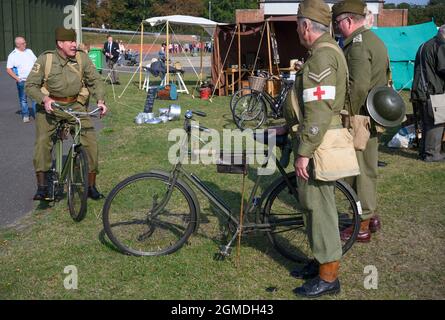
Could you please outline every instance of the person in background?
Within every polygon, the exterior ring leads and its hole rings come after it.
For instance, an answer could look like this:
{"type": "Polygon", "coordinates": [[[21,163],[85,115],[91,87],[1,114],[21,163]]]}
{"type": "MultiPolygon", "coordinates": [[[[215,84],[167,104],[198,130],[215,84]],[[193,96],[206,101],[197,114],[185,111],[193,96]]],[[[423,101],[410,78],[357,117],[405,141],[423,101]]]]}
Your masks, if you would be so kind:
{"type": "Polygon", "coordinates": [[[121,65],[122,65],[125,58],[125,47],[122,40],[119,40],[119,50],[120,54],[117,62],[119,67],[121,65]]]}
{"type": "Polygon", "coordinates": [[[420,159],[426,162],[440,162],[445,161],[445,154],[441,152],[444,132],[445,124],[441,124],[435,125],[432,113],[431,106],[429,106],[429,95],[445,93],[445,24],[439,28],[437,35],[422,45],[418,50],[415,61],[414,76],[413,85],[411,93],[411,99],[413,106],[420,114],[422,126],[422,137],[419,150],[420,159]]]}
{"type": "Polygon", "coordinates": [[[27,78],[32,69],[34,64],[37,59],[32,50],[27,48],[26,39],[20,36],[15,38],[15,48],[9,55],[7,61],[7,72],[16,82],[18,93],[19,102],[21,107],[21,114],[24,123],[30,123],[30,115],[35,118],[36,110],[36,105],[35,101],[32,101],[32,112],[29,111],[28,100],[25,90],[25,86],[27,78]]]}
{"type": "Polygon", "coordinates": [[[119,49],[119,45],[117,42],[113,41],[113,37],[110,35],[108,35],[107,40],[108,41],[104,43],[103,53],[105,54],[106,58],[107,66],[111,75],[111,83],[119,85],[119,80],[118,75],[115,69],[115,66],[119,58],[120,54],[119,49]]]}

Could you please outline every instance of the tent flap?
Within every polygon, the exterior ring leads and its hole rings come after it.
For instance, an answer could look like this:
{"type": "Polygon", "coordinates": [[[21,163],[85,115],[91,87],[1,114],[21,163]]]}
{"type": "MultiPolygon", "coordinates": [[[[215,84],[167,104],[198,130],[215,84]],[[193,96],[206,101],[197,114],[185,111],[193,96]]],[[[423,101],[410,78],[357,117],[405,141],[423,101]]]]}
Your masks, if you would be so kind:
{"type": "Polygon", "coordinates": [[[199,26],[203,27],[209,35],[213,35],[216,27],[217,26],[222,24],[200,17],[189,16],[181,15],[172,15],[170,16],[155,17],[144,20],[145,22],[150,24],[151,26],[155,26],[163,24],[168,22],[172,24],[188,25],[199,26]]]}
{"type": "Polygon", "coordinates": [[[437,27],[434,22],[431,22],[415,25],[400,27],[382,27],[372,28],[372,31],[383,41],[387,48],[389,53],[393,75],[394,85],[397,90],[404,89],[410,89],[412,85],[414,63],[417,51],[421,44],[429,40],[437,34],[437,27]]]}

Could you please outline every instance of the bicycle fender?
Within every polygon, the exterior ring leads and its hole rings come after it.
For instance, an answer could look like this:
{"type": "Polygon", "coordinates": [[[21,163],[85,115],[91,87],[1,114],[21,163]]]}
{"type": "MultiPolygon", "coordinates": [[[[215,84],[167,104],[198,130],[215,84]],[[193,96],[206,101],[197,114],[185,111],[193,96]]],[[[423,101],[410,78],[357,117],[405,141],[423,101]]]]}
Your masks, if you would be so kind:
{"type": "MultiPolygon", "coordinates": [[[[187,183],[180,179],[176,180],[189,194],[192,198],[193,201],[195,205],[195,209],[197,214],[198,219],[197,219],[195,227],[193,231],[193,233],[197,233],[198,229],[199,229],[200,219],[200,205],[196,194],[193,190],[187,183]]],[[[149,171],[151,173],[163,176],[170,177],[170,173],[166,171],[154,169],[149,171]]]]}

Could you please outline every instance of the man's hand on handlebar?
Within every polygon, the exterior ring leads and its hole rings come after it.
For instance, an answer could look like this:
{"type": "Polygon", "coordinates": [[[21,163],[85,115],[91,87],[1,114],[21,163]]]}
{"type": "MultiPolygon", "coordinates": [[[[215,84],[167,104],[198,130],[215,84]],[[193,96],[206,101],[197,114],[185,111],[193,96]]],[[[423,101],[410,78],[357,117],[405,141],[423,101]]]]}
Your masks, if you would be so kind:
{"type": "Polygon", "coordinates": [[[48,96],[45,96],[43,100],[43,102],[46,113],[50,114],[54,112],[53,105],[56,102],[48,96]]]}
{"type": "Polygon", "coordinates": [[[107,106],[106,106],[104,101],[100,100],[99,100],[97,104],[98,108],[102,109],[101,110],[100,116],[101,118],[105,116],[108,110],[107,106]]]}

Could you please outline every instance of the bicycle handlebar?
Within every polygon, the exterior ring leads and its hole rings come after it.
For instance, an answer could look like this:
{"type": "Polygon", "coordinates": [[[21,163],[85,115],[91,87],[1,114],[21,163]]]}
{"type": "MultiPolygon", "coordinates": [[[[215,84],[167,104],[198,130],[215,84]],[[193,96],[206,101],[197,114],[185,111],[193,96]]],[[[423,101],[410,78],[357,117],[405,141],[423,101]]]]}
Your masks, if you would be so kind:
{"type": "Polygon", "coordinates": [[[92,116],[97,115],[98,112],[101,111],[101,108],[99,107],[90,112],[84,112],[74,111],[71,109],[66,109],[62,108],[62,106],[56,103],[52,103],[52,106],[55,107],[61,111],[69,114],[75,117],[76,116],[86,115],[87,116],[92,116]]]}

